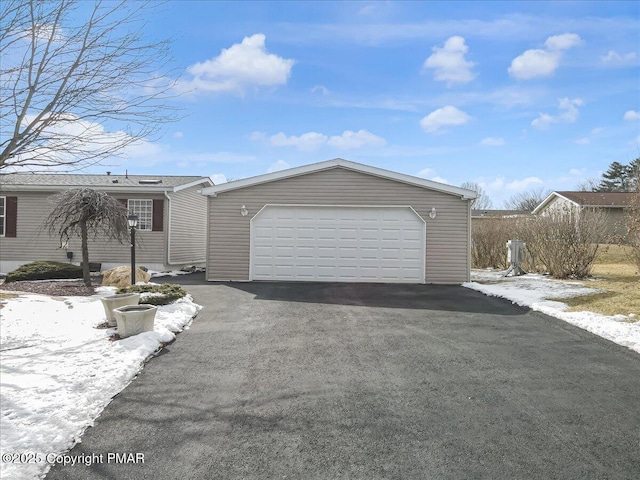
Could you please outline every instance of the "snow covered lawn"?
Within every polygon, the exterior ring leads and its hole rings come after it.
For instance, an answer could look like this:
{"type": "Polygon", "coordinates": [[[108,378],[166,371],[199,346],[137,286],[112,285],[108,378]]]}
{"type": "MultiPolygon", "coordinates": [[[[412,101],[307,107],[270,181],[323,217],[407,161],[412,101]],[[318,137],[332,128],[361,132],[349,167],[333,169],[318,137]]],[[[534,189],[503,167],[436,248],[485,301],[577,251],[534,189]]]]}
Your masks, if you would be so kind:
{"type": "Polygon", "coordinates": [[[89,297],[51,297],[40,295],[23,295],[3,301],[4,307],[0,311],[0,386],[1,408],[0,422],[1,478],[28,479],[37,478],[46,472],[54,456],[71,448],[115,395],[128,385],[159,346],[174,339],[176,333],[186,328],[201,307],[193,303],[190,297],[186,297],[173,304],[159,307],[156,315],[154,331],[115,341],[108,340],[116,329],[96,329],[95,326],[106,321],[100,297],[114,293],[116,288],[100,287],[97,294],[89,297]],[[6,454],[32,453],[30,460],[34,462],[24,464],[7,462],[6,454]]]}
{"type": "Polygon", "coordinates": [[[529,274],[518,277],[502,278],[502,272],[475,270],[471,274],[472,282],[464,283],[465,287],[477,290],[488,295],[503,297],[515,303],[563,320],[623,346],[627,347],[640,353],[640,318],[636,315],[627,316],[623,315],[607,316],[588,311],[574,312],[567,312],[568,305],[548,298],[566,298],[598,292],[597,289],[586,287],[577,282],[556,280],[537,274],[529,274]]]}

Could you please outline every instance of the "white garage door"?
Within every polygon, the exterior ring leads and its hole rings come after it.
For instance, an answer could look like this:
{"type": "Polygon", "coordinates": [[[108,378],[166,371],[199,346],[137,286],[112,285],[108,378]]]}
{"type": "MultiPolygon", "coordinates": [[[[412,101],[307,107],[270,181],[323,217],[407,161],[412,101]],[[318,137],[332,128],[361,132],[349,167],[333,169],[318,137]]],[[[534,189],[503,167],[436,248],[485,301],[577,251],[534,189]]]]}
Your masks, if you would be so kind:
{"type": "Polygon", "coordinates": [[[251,221],[251,280],[280,280],[401,283],[424,283],[425,273],[425,222],[411,207],[298,206],[282,205],[266,205],[251,221]]]}

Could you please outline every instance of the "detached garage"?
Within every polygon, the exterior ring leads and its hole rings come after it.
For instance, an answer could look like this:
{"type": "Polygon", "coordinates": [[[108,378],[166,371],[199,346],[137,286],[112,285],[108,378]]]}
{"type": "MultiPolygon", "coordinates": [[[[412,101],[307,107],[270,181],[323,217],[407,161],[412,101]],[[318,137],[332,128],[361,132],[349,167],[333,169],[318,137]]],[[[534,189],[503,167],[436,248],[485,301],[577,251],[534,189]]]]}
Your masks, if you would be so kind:
{"type": "Polygon", "coordinates": [[[470,206],[476,192],[340,159],[327,161],[213,186],[202,190],[208,197],[207,279],[211,281],[308,281],[406,283],[461,283],[470,279],[470,206]]]}

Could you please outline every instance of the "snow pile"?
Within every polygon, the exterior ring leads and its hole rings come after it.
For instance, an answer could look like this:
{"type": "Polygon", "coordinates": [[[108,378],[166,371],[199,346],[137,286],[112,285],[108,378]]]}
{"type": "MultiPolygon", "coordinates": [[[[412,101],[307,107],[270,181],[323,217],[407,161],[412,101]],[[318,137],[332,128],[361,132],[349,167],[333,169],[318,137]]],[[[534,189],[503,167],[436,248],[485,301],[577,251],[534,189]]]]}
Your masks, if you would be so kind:
{"type": "Polygon", "coordinates": [[[537,274],[529,274],[518,277],[502,277],[502,272],[490,271],[472,271],[472,282],[464,283],[462,286],[476,290],[488,295],[502,297],[518,304],[560,319],[621,345],[640,353],[640,323],[635,315],[626,316],[622,315],[608,316],[588,311],[574,312],[567,312],[568,305],[558,301],[547,300],[551,298],[567,298],[599,292],[602,290],[586,287],[577,282],[556,280],[537,274]]]}
{"type": "MultiPolygon", "coordinates": [[[[93,328],[105,320],[100,296],[114,293],[115,289],[108,287],[100,287],[97,295],[89,297],[51,297],[39,295],[26,295],[7,300],[0,312],[0,382],[1,404],[0,427],[0,449],[3,455],[29,452],[43,455],[61,453],[71,448],[115,395],[121,391],[141,370],[146,359],[156,351],[160,344],[173,340],[176,333],[186,328],[201,307],[193,303],[189,296],[173,304],[159,307],[155,319],[154,331],[115,341],[108,341],[115,330],[93,328]]],[[[50,466],[44,461],[25,464],[1,462],[1,477],[16,479],[35,478],[45,473],[50,466]]]]}

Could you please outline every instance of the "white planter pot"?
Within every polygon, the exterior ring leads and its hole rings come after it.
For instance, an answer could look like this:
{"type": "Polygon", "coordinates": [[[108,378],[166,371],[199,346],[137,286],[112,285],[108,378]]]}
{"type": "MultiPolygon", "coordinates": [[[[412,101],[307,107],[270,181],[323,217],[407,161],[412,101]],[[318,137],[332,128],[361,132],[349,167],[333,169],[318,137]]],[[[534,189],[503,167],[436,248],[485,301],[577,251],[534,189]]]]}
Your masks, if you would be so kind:
{"type": "Polygon", "coordinates": [[[154,327],[154,321],[157,307],[149,304],[142,304],[138,305],[130,305],[117,308],[113,310],[117,323],[117,327],[118,333],[121,338],[125,338],[134,335],[148,331],[153,331],[154,327]]]}
{"type": "Polygon", "coordinates": [[[101,299],[105,312],[107,322],[110,327],[116,327],[116,319],[112,311],[117,308],[129,305],[137,305],[140,299],[140,293],[125,293],[123,294],[116,294],[103,297],[101,299]]]}

